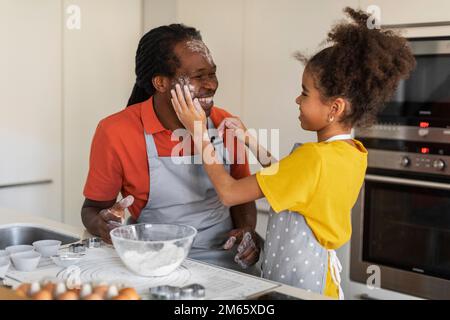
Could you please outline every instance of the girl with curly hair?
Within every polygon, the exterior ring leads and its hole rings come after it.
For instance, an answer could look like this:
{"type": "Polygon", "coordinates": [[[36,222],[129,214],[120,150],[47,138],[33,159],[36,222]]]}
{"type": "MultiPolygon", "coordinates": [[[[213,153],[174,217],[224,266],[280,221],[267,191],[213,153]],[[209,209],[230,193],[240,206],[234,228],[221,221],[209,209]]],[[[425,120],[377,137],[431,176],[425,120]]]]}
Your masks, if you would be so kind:
{"type": "MultiPolygon", "coordinates": [[[[303,129],[316,132],[318,141],[296,146],[290,155],[278,162],[268,154],[267,161],[259,160],[265,168],[254,175],[238,180],[231,178],[221,163],[213,162],[207,156],[215,154],[206,130],[204,113],[196,99],[192,100],[189,91],[178,86],[172,93],[172,103],[180,120],[188,131],[194,136],[194,122],[201,129],[200,136],[204,139],[194,139],[198,151],[202,153],[204,167],[223,203],[228,206],[266,197],[271,207],[262,262],[262,274],[265,278],[337,298],[343,298],[340,282],[341,265],[334,251],[348,242],[351,236],[351,210],[355,203],[364,180],[367,163],[367,151],[362,143],[352,138],[351,131],[355,126],[370,124],[383,106],[393,95],[400,80],[407,77],[416,64],[406,40],[392,31],[367,28],[368,15],[364,12],[345,7],[344,11],[352,20],[338,24],[327,34],[329,46],[317,53],[309,60],[300,54],[296,54],[297,59],[307,63],[302,78],[302,93],[296,100],[300,113],[299,120],[303,129]]],[[[257,157],[265,151],[251,135],[247,134],[245,127],[239,119],[225,119],[220,128],[234,131],[257,157]]]]}

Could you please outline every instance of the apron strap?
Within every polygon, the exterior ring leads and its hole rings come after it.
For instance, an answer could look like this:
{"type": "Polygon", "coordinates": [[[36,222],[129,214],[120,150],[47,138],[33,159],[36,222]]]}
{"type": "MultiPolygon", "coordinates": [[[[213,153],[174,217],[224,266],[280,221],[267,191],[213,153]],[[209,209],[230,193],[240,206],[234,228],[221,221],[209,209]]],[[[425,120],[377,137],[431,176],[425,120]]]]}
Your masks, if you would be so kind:
{"type": "Polygon", "coordinates": [[[209,116],[207,119],[207,129],[216,129],[212,120],[209,116]]]}
{"type": "Polygon", "coordinates": [[[208,124],[208,129],[207,127],[211,140],[211,142],[214,148],[217,153],[217,157],[224,165],[231,164],[230,157],[229,153],[224,143],[223,138],[220,137],[216,128],[211,118],[209,118],[211,117],[207,118],[208,124]]]}
{"type": "Polygon", "coordinates": [[[154,135],[145,133],[145,137],[147,148],[147,152],[148,158],[157,158],[158,156],[157,148],[156,147],[153,136],[154,135]]]}
{"type": "Polygon", "coordinates": [[[344,300],[344,295],[343,291],[341,287],[341,280],[340,273],[342,270],[342,266],[339,260],[335,251],[336,250],[328,250],[329,255],[330,267],[330,271],[333,282],[335,283],[338,288],[339,292],[339,300],[344,300]]]}

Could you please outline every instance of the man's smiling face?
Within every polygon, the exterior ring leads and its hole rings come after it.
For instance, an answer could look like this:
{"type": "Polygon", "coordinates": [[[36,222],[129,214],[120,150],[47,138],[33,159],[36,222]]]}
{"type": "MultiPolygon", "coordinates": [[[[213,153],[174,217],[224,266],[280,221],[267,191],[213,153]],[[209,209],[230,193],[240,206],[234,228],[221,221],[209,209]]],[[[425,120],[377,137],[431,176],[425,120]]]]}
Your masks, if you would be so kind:
{"type": "Polygon", "coordinates": [[[189,86],[193,98],[198,98],[199,102],[208,117],[210,115],[211,109],[214,104],[213,98],[218,87],[218,82],[216,74],[216,70],[217,68],[206,45],[201,40],[191,40],[178,43],[175,47],[174,51],[180,62],[180,67],[176,70],[176,74],[172,79],[172,85],[174,89],[176,84],[185,85],[189,86]]]}

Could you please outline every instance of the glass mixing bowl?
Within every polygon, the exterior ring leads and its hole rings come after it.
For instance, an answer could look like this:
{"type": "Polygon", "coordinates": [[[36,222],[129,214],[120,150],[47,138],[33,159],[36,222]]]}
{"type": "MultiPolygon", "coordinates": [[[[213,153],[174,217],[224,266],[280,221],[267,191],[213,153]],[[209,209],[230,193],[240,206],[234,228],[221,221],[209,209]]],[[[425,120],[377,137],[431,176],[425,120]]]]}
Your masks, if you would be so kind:
{"type": "Polygon", "coordinates": [[[187,225],[165,224],[145,224],[139,224],[122,226],[114,229],[110,232],[112,242],[119,256],[123,262],[130,270],[139,275],[149,277],[165,276],[174,271],[184,260],[188,254],[198,230],[193,227],[187,225]]]}

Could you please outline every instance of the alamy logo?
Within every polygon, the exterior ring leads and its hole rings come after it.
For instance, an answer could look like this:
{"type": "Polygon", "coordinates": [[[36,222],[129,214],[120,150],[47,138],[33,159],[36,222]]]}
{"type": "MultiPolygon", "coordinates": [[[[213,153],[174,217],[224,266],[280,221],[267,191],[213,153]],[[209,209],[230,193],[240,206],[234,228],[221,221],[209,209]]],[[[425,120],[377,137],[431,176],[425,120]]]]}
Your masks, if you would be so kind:
{"type": "Polygon", "coordinates": [[[370,275],[367,279],[366,284],[369,290],[377,289],[380,289],[381,285],[381,270],[379,266],[375,265],[369,265],[367,269],[366,273],[370,275]]]}
{"type": "MultiPolygon", "coordinates": [[[[279,129],[249,129],[245,132],[240,129],[224,129],[221,135],[217,129],[209,129],[206,138],[204,135],[201,122],[196,121],[194,127],[194,132],[192,136],[186,129],[182,128],[172,131],[171,140],[178,143],[172,149],[171,156],[171,160],[175,165],[198,164],[204,163],[211,164],[241,165],[246,164],[270,163],[272,156],[279,158],[280,150],[280,136],[279,129]],[[257,157],[247,155],[247,148],[245,143],[246,137],[251,136],[263,147],[257,147],[257,157]],[[211,143],[212,148],[205,149],[202,156],[196,152],[195,145],[201,145],[201,140],[208,139],[211,143]],[[270,154],[267,153],[268,147],[270,146],[270,154]],[[191,154],[197,154],[193,157],[190,157],[191,154]]],[[[273,175],[277,173],[279,168],[279,163],[272,162],[272,165],[262,172],[263,175],[273,175]]]]}
{"type": "Polygon", "coordinates": [[[72,30],[80,30],[81,28],[81,8],[77,5],[69,5],[66,10],[67,17],[66,24],[67,29],[72,30]]]}
{"type": "Polygon", "coordinates": [[[381,27],[381,9],[379,6],[375,5],[370,5],[366,10],[366,12],[370,14],[370,15],[367,21],[367,28],[371,30],[374,29],[380,29],[381,27]]]}

